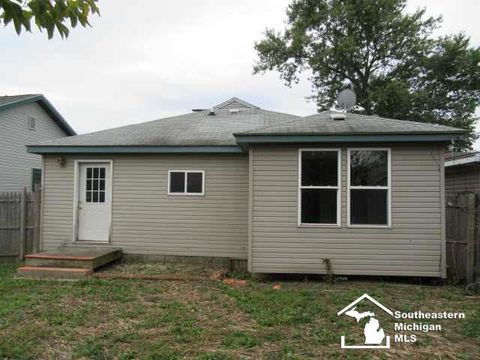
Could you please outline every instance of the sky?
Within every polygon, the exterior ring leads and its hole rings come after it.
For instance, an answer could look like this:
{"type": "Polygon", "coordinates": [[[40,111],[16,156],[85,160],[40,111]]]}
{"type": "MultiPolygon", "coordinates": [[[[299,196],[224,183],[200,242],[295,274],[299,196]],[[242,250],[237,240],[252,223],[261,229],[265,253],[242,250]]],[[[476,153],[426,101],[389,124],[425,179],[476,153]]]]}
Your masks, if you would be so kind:
{"type": "MultiPolygon", "coordinates": [[[[0,95],[11,95],[29,93],[43,93],[79,134],[186,113],[193,108],[209,108],[231,97],[236,96],[266,109],[302,115],[315,113],[315,103],[305,100],[311,93],[310,83],[304,77],[298,84],[288,88],[275,72],[253,76],[252,68],[256,60],[254,42],[262,39],[265,28],[283,29],[288,0],[168,0],[156,1],[100,0],[99,4],[101,15],[91,17],[92,28],[76,27],[65,41],[58,36],[51,40],[37,30],[17,36],[12,27],[0,28],[0,95]]],[[[430,16],[443,16],[443,25],[437,34],[448,34],[462,31],[469,35],[474,46],[480,46],[480,28],[478,24],[480,0],[408,0],[408,11],[425,7],[430,16]]]]}

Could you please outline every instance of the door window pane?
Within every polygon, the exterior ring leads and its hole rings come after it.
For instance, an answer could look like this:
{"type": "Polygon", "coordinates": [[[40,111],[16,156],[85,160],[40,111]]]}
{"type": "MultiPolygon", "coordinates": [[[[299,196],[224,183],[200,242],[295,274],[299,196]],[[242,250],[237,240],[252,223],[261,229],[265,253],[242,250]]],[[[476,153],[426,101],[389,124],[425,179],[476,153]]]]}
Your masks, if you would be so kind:
{"type": "Polygon", "coordinates": [[[173,193],[183,193],[185,190],[185,173],[183,172],[171,172],[170,175],[170,192],[173,193]]]}
{"type": "Polygon", "coordinates": [[[350,186],[388,186],[388,151],[378,150],[352,150],[350,153],[350,186]]]}
{"type": "Polygon", "coordinates": [[[301,222],[307,224],[337,224],[337,189],[301,189],[301,222]]]}
{"type": "Polygon", "coordinates": [[[338,151],[301,151],[301,186],[337,186],[338,182],[338,151]]]}
{"type": "Polygon", "coordinates": [[[364,189],[350,189],[350,207],[351,225],[388,225],[388,189],[376,189],[372,190],[364,189]]]}
{"type": "Polygon", "coordinates": [[[105,202],[105,189],[106,167],[88,167],[86,170],[86,192],[85,201],[88,203],[101,203],[105,202]],[[102,196],[101,191],[103,194],[102,196]]]}

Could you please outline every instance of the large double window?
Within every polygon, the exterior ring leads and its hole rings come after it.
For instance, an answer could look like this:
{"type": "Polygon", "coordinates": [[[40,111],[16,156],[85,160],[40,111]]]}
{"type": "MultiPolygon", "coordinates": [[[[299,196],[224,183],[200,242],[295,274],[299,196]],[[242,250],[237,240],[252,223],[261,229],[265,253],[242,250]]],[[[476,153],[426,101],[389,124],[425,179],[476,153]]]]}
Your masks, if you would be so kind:
{"type": "Polygon", "coordinates": [[[348,149],[349,166],[348,179],[348,190],[349,194],[348,207],[349,211],[348,218],[348,225],[353,226],[390,226],[390,149],[348,149]]]}
{"type": "Polygon", "coordinates": [[[299,225],[340,225],[340,220],[340,149],[307,149],[309,150],[299,150],[299,225]]]}
{"type": "MultiPolygon", "coordinates": [[[[390,149],[376,148],[347,149],[347,173],[346,177],[347,191],[347,226],[356,227],[387,227],[391,225],[391,200],[390,149]]],[[[299,206],[298,225],[303,226],[341,226],[341,151],[337,149],[300,149],[299,154],[299,206]]]]}

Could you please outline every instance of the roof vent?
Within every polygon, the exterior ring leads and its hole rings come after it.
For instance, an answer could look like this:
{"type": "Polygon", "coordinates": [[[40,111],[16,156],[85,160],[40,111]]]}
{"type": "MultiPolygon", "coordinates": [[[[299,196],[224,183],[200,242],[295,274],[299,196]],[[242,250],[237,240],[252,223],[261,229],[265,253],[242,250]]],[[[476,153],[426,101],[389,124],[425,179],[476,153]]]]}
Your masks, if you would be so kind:
{"type": "Polygon", "coordinates": [[[331,119],[336,121],[345,120],[346,118],[346,114],[344,113],[331,113],[330,116],[331,119]]]}
{"type": "Polygon", "coordinates": [[[210,116],[214,116],[215,114],[214,108],[211,108],[208,114],[210,116]]]}

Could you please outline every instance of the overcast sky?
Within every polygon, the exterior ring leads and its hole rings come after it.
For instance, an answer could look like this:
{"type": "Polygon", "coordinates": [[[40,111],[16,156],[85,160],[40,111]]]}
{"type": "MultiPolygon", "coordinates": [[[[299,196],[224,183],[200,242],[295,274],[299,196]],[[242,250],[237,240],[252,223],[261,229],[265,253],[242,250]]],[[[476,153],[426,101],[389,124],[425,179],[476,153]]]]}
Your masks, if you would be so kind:
{"type": "MultiPolygon", "coordinates": [[[[66,41],[58,37],[49,41],[44,33],[23,34],[18,38],[12,27],[0,28],[0,95],[11,95],[25,93],[43,93],[79,133],[89,132],[188,112],[193,108],[210,107],[231,97],[236,96],[267,109],[305,115],[316,112],[314,104],[304,99],[311,94],[307,80],[288,89],[275,73],[252,76],[252,67],[255,61],[254,42],[261,39],[265,27],[283,28],[288,0],[174,0],[151,1],[103,0],[99,2],[101,17],[92,17],[92,28],[75,28],[66,41]]],[[[409,10],[426,7],[430,15],[442,15],[444,19],[441,33],[467,32],[475,46],[480,46],[480,28],[478,24],[480,0],[409,0],[409,10]]]]}

